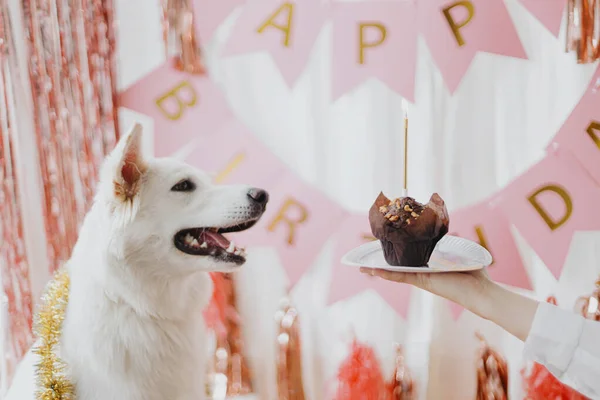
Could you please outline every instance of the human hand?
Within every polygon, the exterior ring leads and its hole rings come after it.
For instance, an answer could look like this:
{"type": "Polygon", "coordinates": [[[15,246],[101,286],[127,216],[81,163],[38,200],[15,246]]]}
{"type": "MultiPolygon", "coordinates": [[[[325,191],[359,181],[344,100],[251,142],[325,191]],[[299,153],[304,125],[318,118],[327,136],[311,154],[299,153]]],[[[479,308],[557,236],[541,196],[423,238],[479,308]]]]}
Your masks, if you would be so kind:
{"type": "Polygon", "coordinates": [[[493,281],[491,281],[485,270],[467,272],[445,273],[416,273],[392,272],[384,270],[367,268],[362,267],[359,271],[369,275],[382,278],[391,281],[410,284],[414,286],[447,299],[460,305],[474,313],[484,318],[488,318],[490,303],[491,293],[496,285],[493,281]]]}
{"type": "Polygon", "coordinates": [[[490,280],[485,270],[468,272],[444,273],[407,273],[361,268],[360,272],[392,281],[410,284],[445,298],[460,305],[481,317],[489,320],[497,324],[519,339],[525,341],[528,335],[539,303],[535,300],[504,288],[490,280]]]}

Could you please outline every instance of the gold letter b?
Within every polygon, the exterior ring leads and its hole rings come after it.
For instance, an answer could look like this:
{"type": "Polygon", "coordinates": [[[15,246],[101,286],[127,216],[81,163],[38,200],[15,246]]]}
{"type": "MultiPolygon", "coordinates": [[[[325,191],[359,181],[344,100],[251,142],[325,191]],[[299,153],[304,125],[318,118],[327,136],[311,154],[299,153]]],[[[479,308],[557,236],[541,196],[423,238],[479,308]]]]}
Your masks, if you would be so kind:
{"type": "Polygon", "coordinates": [[[156,104],[164,116],[169,119],[174,121],[180,119],[182,116],[185,108],[194,106],[197,102],[197,95],[192,85],[186,81],[183,81],[172,89],[161,96],[156,100],[156,104]],[[170,112],[165,108],[164,104],[169,98],[173,98],[177,106],[177,112],[170,112]],[[186,88],[189,93],[189,99],[182,98],[181,94],[186,88]]]}

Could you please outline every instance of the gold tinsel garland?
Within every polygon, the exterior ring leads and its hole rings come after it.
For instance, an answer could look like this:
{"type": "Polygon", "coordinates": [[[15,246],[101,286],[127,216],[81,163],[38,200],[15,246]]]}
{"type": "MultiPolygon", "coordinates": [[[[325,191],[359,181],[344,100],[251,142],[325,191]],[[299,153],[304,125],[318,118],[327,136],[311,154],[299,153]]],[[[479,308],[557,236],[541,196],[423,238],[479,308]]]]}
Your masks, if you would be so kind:
{"type": "Polygon", "coordinates": [[[55,275],[53,280],[49,284],[43,297],[41,306],[36,316],[34,329],[39,343],[33,350],[41,358],[36,368],[37,387],[36,400],[75,400],[75,394],[74,387],[65,374],[66,365],[55,352],[60,340],[61,331],[69,296],[69,286],[70,282],[68,272],[62,267],[55,275]]]}

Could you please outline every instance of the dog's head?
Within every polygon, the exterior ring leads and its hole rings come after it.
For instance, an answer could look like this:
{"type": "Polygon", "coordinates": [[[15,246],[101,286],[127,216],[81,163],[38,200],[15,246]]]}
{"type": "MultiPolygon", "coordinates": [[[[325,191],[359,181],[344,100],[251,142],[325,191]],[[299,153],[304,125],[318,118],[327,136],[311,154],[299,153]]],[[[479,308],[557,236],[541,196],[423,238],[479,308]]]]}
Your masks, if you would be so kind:
{"type": "Polygon", "coordinates": [[[244,249],[238,247],[222,234],[242,231],[252,227],[264,213],[268,200],[268,194],[263,190],[247,186],[237,185],[233,186],[215,185],[207,174],[187,164],[174,159],[146,159],[142,153],[142,127],[136,124],[130,133],[122,138],[107,160],[102,172],[98,201],[105,204],[109,217],[112,253],[132,264],[154,265],[158,268],[168,268],[174,272],[215,271],[230,271],[243,264],[246,256],[244,249]]]}

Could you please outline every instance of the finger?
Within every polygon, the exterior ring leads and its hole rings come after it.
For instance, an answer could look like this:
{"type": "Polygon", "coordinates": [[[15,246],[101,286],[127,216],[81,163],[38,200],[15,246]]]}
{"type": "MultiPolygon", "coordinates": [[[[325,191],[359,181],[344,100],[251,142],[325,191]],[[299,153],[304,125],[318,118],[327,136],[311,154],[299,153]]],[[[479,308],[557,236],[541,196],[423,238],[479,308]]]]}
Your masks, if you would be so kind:
{"type": "Polygon", "coordinates": [[[379,277],[386,280],[397,282],[405,283],[414,284],[415,282],[413,274],[409,274],[401,272],[393,272],[379,269],[375,269],[373,273],[374,276],[379,277]]]}
{"type": "Polygon", "coordinates": [[[393,279],[391,275],[392,273],[387,274],[385,273],[389,272],[382,269],[380,269],[361,267],[360,270],[363,274],[372,275],[370,276],[375,276],[392,281],[399,282],[399,277],[394,278],[393,279]]]}
{"type": "Polygon", "coordinates": [[[361,268],[361,272],[393,282],[406,283],[425,290],[430,291],[430,283],[428,279],[424,279],[427,274],[396,272],[378,269],[366,268],[361,268]]]}
{"type": "Polygon", "coordinates": [[[360,272],[368,275],[374,276],[374,270],[373,268],[361,267],[360,270],[360,272]]]}
{"type": "Polygon", "coordinates": [[[375,270],[375,275],[384,279],[395,282],[406,283],[427,291],[431,291],[431,285],[430,274],[424,273],[416,273],[394,272],[383,270],[375,270]]]}
{"type": "Polygon", "coordinates": [[[488,274],[488,269],[487,267],[480,270],[478,275],[488,279],[490,279],[489,272],[488,274]]]}
{"type": "Polygon", "coordinates": [[[391,280],[399,282],[400,277],[393,278],[391,274],[394,274],[388,271],[378,269],[363,267],[361,267],[360,270],[361,273],[367,274],[371,276],[375,276],[380,277],[384,279],[391,280]]]}

